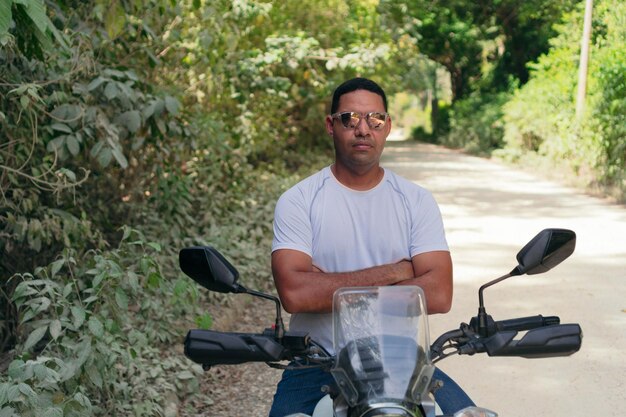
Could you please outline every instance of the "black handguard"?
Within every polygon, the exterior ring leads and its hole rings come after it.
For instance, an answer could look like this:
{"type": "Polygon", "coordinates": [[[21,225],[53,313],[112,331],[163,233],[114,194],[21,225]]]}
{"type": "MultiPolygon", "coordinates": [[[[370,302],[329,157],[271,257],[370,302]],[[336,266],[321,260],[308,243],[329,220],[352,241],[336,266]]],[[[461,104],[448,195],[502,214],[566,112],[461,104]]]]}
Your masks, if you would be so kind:
{"type": "Polygon", "coordinates": [[[286,350],[283,345],[276,341],[273,336],[265,334],[239,333],[230,333],[207,330],[195,329],[189,331],[185,339],[184,350],[185,355],[194,362],[207,366],[226,364],[239,364],[249,362],[275,362],[285,359],[286,350]]]}
{"type": "Polygon", "coordinates": [[[514,339],[517,335],[518,331],[505,331],[499,332],[483,341],[482,345],[489,356],[515,356],[529,358],[541,358],[563,356],[568,356],[576,352],[580,349],[582,342],[582,328],[577,324],[559,324],[541,327],[530,330],[519,339],[514,339]]]}

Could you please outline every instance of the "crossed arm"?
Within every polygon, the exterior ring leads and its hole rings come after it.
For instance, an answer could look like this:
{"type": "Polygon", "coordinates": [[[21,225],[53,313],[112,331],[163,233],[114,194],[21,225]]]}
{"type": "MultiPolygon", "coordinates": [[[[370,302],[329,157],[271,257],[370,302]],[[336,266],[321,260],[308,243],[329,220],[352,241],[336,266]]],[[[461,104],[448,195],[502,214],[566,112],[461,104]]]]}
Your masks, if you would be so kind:
{"type": "Polygon", "coordinates": [[[340,273],[326,273],[315,267],[310,256],[300,251],[285,249],[272,252],[272,270],[277,290],[284,308],[288,313],[326,313],[332,311],[332,298],[335,290],[342,287],[400,285],[416,285],[422,288],[426,297],[428,313],[444,313],[450,310],[452,298],[452,264],[449,251],[426,252],[415,256],[410,261],[404,260],[397,263],[382,265],[356,271],[340,273]]]}

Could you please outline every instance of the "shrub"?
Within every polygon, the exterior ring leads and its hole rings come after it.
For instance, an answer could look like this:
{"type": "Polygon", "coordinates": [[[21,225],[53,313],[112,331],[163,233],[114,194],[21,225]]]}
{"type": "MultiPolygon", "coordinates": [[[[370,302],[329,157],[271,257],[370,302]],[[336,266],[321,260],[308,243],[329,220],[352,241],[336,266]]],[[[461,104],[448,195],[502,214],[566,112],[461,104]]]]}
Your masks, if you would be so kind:
{"type": "Polygon", "coordinates": [[[542,57],[532,67],[531,80],[519,90],[505,108],[505,135],[506,149],[500,154],[514,160],[527,153],[537,155],[549,164],[562,167],[574,173],[574,177],[585,185],[602,187],[604,193],[611,193],[619,199],[626,199],[625,167],[626,163],[626,120],[624,115],[626,111],[626,48],[623,41],[625,33],[626,6],[621,1],[605,0],[597,3],[594,8],[594,35],[592,40],[585,114],[578,120],[575,114],[575,102],[578,74],[579,46],[583,15],[582,6],[576,11],[566,16],[564,23],[558,27],[559,36],[553,40],[550,52],[542,57]]]}
{"type": "Polygon", "coordinates": [[[477,92],[466,98],[454,103],[449,112],[449,131],[439,138],[439,143],[449,147],[462,148],[471,153],[486,155],[502,146],[503,140],[502,106],[510,96],[506,93],[489,93],[481,94],[477,92]]]}
{"type": "Polygon", "coordinates": [[[195,311],[193,302],[197,297],[195,289],[184,281],[165,279],[157,257],[161,249],[159,244],[147,241],[138,231],[124,228],[122,241],[119,248],[107,252],[91,251],[80,257],[71,250],[45,268],[37,268],[33,274],[18,274],[11,279],[19,281],[12,298],[20,312],[20,340],[17,357],[8,367],[8,380],[0,386],[0,405],[3,415],[35,416],[130,415],[162,415],[171,400],[199,389],[194,377],[202,370],[179,355],[163,355],[163,350],[182,339],[183,335],[176,324],[195,311]]]}

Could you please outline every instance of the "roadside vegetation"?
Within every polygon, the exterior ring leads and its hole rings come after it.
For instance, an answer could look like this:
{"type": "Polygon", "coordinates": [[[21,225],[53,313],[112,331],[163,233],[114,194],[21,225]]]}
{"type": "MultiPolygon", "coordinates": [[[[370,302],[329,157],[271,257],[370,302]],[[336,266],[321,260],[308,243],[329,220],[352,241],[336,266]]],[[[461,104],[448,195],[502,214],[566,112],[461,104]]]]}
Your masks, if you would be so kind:
{"type": "Polygon", "coordinates": [[[626,6],[619,0],[596,0],[587,104],[583,119],[575,119],[577,68],[584,4],[575,0],[477,2],[465,0],[447,0],[436,3],[408,0],[305,0],[280,4],[256,0],[3,0],[0,4],[0,340],[0,416],[161,416],[194,415],[195,406],[212,402],[199,388],[198,378],[202,371],[184,358],[181,345],[187,327],[212,327],[212,311],[228,300],[201,290],[177,270],[177,251],[184,246],[211,244],[235,263],[249,287],[266,290],[273,287],[268,263],[274,202],[287,187],[330,161],[331,146],[322,124],[333,86],[357,74],[378,80],[391,94],[394,121],[414,138],[514,161],[532,161],[579,178],[580,184],[624,202],[626,141],[626,6]]]}

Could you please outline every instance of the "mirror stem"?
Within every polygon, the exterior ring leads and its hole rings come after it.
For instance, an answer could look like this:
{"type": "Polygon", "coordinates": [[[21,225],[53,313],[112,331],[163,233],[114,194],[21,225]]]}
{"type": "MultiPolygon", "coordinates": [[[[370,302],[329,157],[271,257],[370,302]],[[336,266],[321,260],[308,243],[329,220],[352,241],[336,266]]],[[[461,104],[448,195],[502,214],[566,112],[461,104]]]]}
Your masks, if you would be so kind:
{"type": "Polygon", "coordinates": [[[481,286],[479,290],[479,298],[478,321],[478,333],[482,336],[488,336],[489,334],[488,316],[485,309],[484,304],[484,300],[483,293],[484,289],[512,276],[514,271],[511,273],[507,274],[489,282],[481,286]]]}
{"type": "Polygon", "coordinates": [[[243,292],[263,298],[271,300],[275,302],[276,306],[275,334],[276,340],[280,340],[284,337],[285,329],[284,324],[281,313],[281,305],[279,300],[277,297],[266,294],[252,290],[246,289],[242,286],[238,286],[243,290],[243,292]]]}

